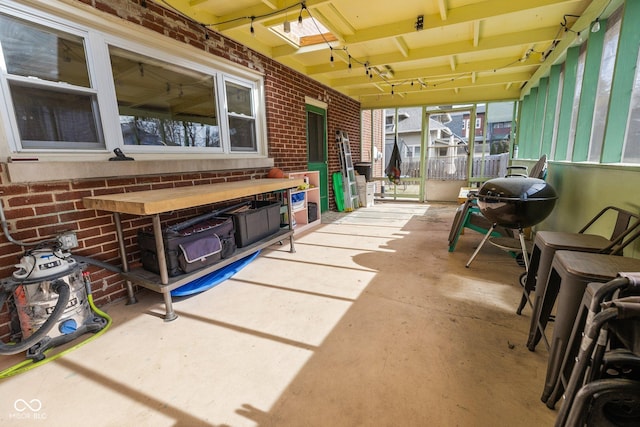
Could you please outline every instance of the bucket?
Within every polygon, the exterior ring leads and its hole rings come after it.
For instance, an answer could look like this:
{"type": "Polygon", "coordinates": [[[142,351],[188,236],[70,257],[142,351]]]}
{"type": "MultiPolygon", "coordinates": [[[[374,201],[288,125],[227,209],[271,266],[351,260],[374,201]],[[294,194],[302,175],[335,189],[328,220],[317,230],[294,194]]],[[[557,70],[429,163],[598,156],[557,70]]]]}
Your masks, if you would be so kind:
{"type": "Polygon", "coordinates": [[[51,338],[72,333],[92,316],[80,268],[75,270],[69,274],[54,280],[47,280],[36,283],[19,285],[14,291],[14,298],[23,338],[26,339],[39,329],[47,320],[58,302],[58,294],[53,291],[53,281],[62,280],[70,286],[70,295],[68,304],[58,322],[46,335],[51,338]]]}

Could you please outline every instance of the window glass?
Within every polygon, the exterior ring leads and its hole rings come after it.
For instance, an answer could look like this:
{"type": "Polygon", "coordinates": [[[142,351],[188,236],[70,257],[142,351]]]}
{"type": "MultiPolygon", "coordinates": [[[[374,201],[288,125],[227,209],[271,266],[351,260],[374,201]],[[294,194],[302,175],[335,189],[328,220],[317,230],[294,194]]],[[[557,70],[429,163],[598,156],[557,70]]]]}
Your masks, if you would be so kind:
{"type": "Polygon", "coordinates": [[[630,103],[629,116],[627,122],[627,128],[625,138],[625,144],[623,152],[623,157],[622,161],[626,163],[640,163],[640,49],[637,58],[634,83],[633,82],[632,94],[630,103]]]}
{"type": "Polygon", "coordinates": [[[120,125],[125,145],[157,145],[179,147],[221,147],[220,134],[216,104],[214,77],[209,75],[111,46],[109,49],[112,72],[120,117],[120,125]]]}
{"type": "MultiPolygon", "coordinates": [[[[73,148],[91,148],[92,144],[101,148],[99,129],[97,125],[97,108],[94,95],[67,93],[55,90],[11,84],[11,92],[23,147],[28,148],[54,148],[51,143],[76,143],[73,148]]],[[[69,145],[65,144],[59,147],[66,147],[69,145]]]]}
{"type": "Polygon", "coordinates": [[[559,125],[560,125],[559,119],[561,111],[562,103],[562,95],[564,84],[564,73],[565,71],[563,63],[560,73],[559,79],[557,96],[556,101],[556,113],[555,111],[556,122],[553,127],[553,131],[552,142],[550,152],[550,158],[555,159],[555,153],[558,140],[557,141],[559,125]]]}
{"type": "Polygon", "coordinates": [[[587,44],[583,43],[580,48],[580,53],[578,59],[576,75],[575,88],[573,103],[574,107],[572,111],[569,132],[568,142],[566,155],[566,159],[555,159],[558,160],[572,160],[572,156],[574,149],[576,129],[579,109],[578,108],[580,101],[586,57],[587,44]]]}
{"type": "Polygon", "coordinates": [[[621,16],[622,8],[620,8],[615,13],[611,15],[607,22],[607,27],[604,40],[603,53],[602,57],[593,118],[588,160],[594,162],[599,162],[601,156],[610,97],[611,93],[612,82],[621,23],[621,16]]]}
{"type": "Polygon", "coordinates": [[[13,109],[20,139],[19,144],[22,148],[55,148],[104,149],[96,92],[91,87],[82,37],[51,29],[6,15],[0,14],[0,44],[2,56],[0,69],[9,89],[7,102],[13,109]]]}
{"type": "Polygon", "coordinates": [[[90,87],[83,38],[47,28],[12,17],[0,14],[0,41],[7,73],[11,75],[34,78],[86,87],[90,87]]]}
{"type": "Polygon", "coordinates": [[[228,121],[229,125],[230,145],[231,151],[257,151],[256,132],[256,122],[252,88],[235,82],[225,81],[228,121]]]}
{"type": "Polygon", "coordinates": [[[487,120],[487,131],[486,142],[490,144],[490,154],[500,154],[509,152],[511,140],[511,132],[513,117],[514,102],[496,102],[488,104],[487,120]]]}

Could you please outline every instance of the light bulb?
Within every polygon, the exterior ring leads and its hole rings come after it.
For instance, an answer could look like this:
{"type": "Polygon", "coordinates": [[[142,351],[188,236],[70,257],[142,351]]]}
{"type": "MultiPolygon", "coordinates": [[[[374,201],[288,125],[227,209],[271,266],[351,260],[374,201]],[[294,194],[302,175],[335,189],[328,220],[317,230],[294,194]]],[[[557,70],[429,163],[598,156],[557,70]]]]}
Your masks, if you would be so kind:
{"type": "Polygon", "coordinates": [[[600,28],[600,25],[599,18],[596,18],[596,19],[592,26],[591,31],[592,32],[594,33],[599,32],[600,28]]]}

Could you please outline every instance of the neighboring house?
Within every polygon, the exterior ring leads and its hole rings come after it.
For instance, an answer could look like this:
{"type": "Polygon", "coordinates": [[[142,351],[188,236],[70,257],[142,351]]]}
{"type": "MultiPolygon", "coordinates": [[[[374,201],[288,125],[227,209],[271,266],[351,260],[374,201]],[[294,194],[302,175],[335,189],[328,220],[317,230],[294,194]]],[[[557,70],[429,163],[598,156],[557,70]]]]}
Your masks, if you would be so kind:
{"type": "MultiPolygon", "coordinates": [[[[509,102],[503,103],[494,103],[490,104],[490,110],[487,115],[486,107],[482,104],[477,106],[474,127],[474,141],[475,153],[498,154],[508,152],[510,148],[511,132],[513,121],[513,103],[509,102]],[[484,144],[488,144],[488,150],[484,144]],[[486,128],[486,137],[484,134],[486,128]]],[[[470,134],[470,114],[466,113],[463,116],[463,134],[464,138],[468,139],[470,134]]]]}
{"type": "MultiPolygon", "coordinates": [[[[402,159],[401,171],[404,176],[414,177],[419,176],[419,171],[421,155],[422,113],[422,108],[405,108],[398,110],[398,120],[397,127],[398,145],[402,159]]],[[[453,120],[449,114],[444,114],[431,115],[429,119],[429,149],[428,158],[433,161],[442,158],[454,157],[460,155],[466,155],[466,142],[449,128],[448,124],[453,120]],[[450,149],[455,146],[454,150],[450,149]]],[[[393,148],[396,133],[395,110],[386,110],[385,124],[385,159],[389,159],[393,148]]]]}

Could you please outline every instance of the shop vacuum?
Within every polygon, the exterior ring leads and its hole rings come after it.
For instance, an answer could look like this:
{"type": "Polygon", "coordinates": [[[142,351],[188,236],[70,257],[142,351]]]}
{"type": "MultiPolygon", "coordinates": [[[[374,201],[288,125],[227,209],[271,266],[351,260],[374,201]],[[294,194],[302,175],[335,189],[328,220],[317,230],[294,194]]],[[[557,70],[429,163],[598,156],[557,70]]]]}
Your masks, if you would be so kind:
{"type": "MultiPolygon", "coordinates": [[[[25,361],[0,372],[0,378],[13,375],[54,359],[76,347],[73,347],[49,357],[45,353],[49,350],[66,344],[87,333],[93,333],[90,339],[83,340],[83,344],[103,333],[111,323],[109,316],[95,307],[92,299],[89,273],[86,269],[88,262],[76,260],[69,251],[68,239],[59,237],[53,240],[35,244],[29,243],[33,248],[25,251],[11,277],[0,280],[0,311],[7,303],[9,308],[11,335],[9,343],[0,342],[0,355],[13,355],[26,351],[25,361]]],[[[3,221],[4,232],[11,242],[25,246],[25,242],[17,242],[8,235],[5,222],[3,221]]],[[[71,234],[76,245],[75,235],[71,234]]]]}

